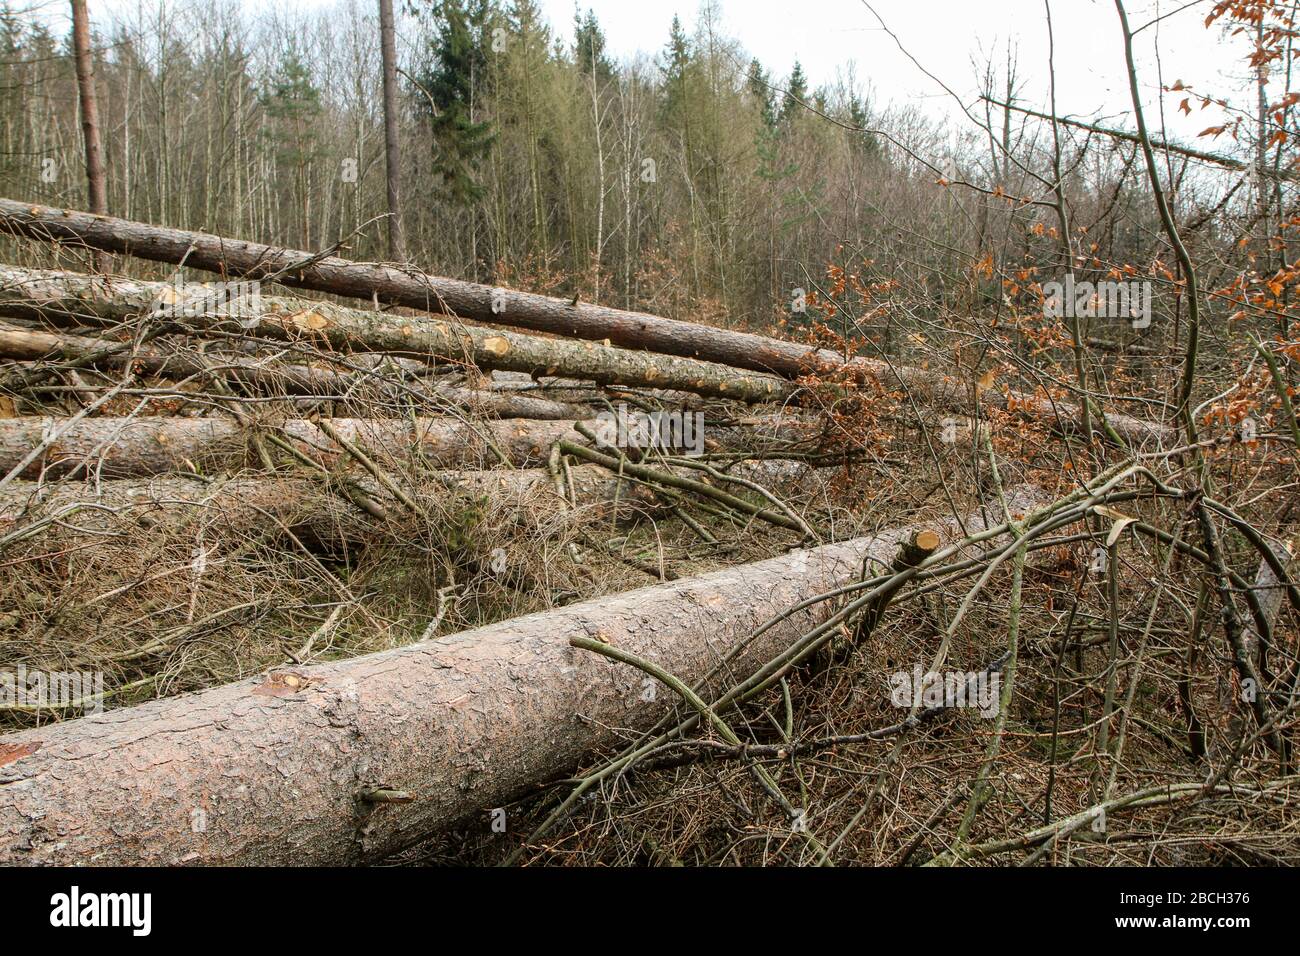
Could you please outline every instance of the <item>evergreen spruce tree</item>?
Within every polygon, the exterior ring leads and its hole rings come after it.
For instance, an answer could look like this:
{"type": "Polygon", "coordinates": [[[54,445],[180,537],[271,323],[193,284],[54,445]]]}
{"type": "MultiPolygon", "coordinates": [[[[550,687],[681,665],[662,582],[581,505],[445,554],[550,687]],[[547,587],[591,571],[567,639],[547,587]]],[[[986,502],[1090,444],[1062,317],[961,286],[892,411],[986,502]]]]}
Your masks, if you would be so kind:
{"type": "Polygon", "coordinates": [[[313,84],[309,69],[296,51],[290,51],[275,72],[261,98],[261,105],[271,122],[268,131],[277,168],[291,174],[296,198],[299,242],[302,248],[311,248],[311,234],[312,166],[322,152],[319,140],[319,121],[324,109],[320,90],[313,84]]]}
{"type": "Polygon", "coordinates": [[[675,14],[671,25],[669,41],[661,56],[660,68],[664,99],[664,112],[670,124],[676,125],[684,121],[687,110],[688,88],[688,77],[691,56],[689,40],[679,19],[675,14]]]}
{"type": "Polygon", "coordinates": [[[768,130],[775,129],[777,122],[774,92],[772,88],[769,76],[757,58],[752,58],[746,74],[746,85],[750,95],[759,103],[760,115],[764,127],[768,130]]]}
{"type": "Polygon", "coordinates": [[[585,75],[594,75],[602,84],[613,78],[615,68],[605,53],[606,39],[593,11],[589,8],[583,16],[575,6],[575,51],[578,68],[585,75]]]}
{"type": "Polygon", "coordinates": [[[429,117],[435,146],[434,171],[441,176],[443,190],[455,201],[467,205],[481,198],[485,191],[477,180],[477,166],[492,145],[494,135],[489,121],[475,121],[473,109],[474,97],[485,73],[487,60],[485,52],[490,5],[482,0],[438,0],[431,10],[434,26],[430,63],[417,79],[425,94],[415,98],[421,113],[429,117]]]}
{"type": "Polygon", "coordinates": [[[782,103],[779,120],[782,127],[788,129],[796,117],[803,109],[802,104],[807,102],[808,96],[807,80],[800,63],[796,60],[787,85],[787,92],[782,103]]]}

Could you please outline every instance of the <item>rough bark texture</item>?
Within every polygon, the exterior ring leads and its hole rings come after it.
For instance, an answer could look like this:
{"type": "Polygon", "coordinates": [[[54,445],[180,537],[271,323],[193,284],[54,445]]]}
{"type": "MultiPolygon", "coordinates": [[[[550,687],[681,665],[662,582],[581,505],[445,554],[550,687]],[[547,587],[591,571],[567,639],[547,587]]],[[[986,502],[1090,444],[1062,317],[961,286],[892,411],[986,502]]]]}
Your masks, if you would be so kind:
{"type": "MultiPolygon", "coordinates": [[[[1276,624],[1284,598],[1284,589],[1281,580],[1266,560],[1260,560],[1254,584],[1260,606],[1270,627],[1276,624]]],[[[1297,565],[1296,556],[1300,551],[1300,536],[1295,536],[1292,541],[1274,540],[1269,542],[1290,577],[1294,581],[1294,571],[1297,565]]],[[[1244,643],[1253,660],[1260,660],[1261,634],[1253,619],[1248,617],[1245,628],[1244,643]]]]}
{"type": "Polygon", "coordinates": [[[382,84],[384,119],[387,195],[389,211],[388,229],[390,258],[396,262],[405,262],[407,257],[401,216],[400,159],[398,133],[398,119],[395,32],[392,0],[379,0],[379,16],[381,40],[382,84]]]}
{"type": "MultiPolygon", "coordinates": [[[[97,417],[83,419],[64,431],[39,460],[32,462],[21,477],[56,476],[83,468],[107,478],[151,476],[177,470],[194,471],[197,465],[207,471],[245,464],[250,432],[233,419],[156,417],[97,417]]],[[[552,444],[561,438],[577,438],[571,423],[514,421],[469,423],[448,419],[346,419],[327,420],[343,437],[377,458],[416,458],[436,468],[491,467],[502,461],[493,451],[495,447],[512,466],[533,466],[543,463],[552,444]]],[[[61,424],[61,418],[0,419],[0,474],[6,474],[61,424]]],[[[276,425],[276,431],[328,466],[335,463],[343,450],[311,420],[290,419],[276,425]]]]}
{"type": "Polygon", "coordinates": [[[91,366],[103,368],[119,368],[129,361],[137,372],[174,378],[184,378],[214,371],[227,379],[259,390],[282,394],[344,396],[358,385],[358,378],[329,370],[286,363],[264,364],[221,356],[209,356],[206,361],[193,353],[169,351],[147,344],[134,353],[121,342],[106,339],[1,326],[0,331],[0,357],[21,360],[71,361],[78,362],[94,359],[91,366]]]}
{"type": "Polygon", "coordinates": [[[247,304],[236,301],[209,308],[196,300],[205,293],[201,288],[181,290],[194,296],[190,303],[175,297],[175,287],[162,283],[0,266],[0,313],[21,317],[93,319],[117,321],[152,312],[200,333],[218,327],[249,330],[277,338],[317,340],[337,348],[427,355],[493,369],[567,377],[605,384],[672,389],[754,403],[779,400],[794,391],[790,384],[774,376],[747,373],[726,365],[615,348],[605,344],[545,338],[419,317],[400,316],[325,303],[261,296],[260,314],[249,313],[247,304]]]}
{"type": "MultiPolygon", "coordinates": [[[[190,418],[166,416],[124,417],[88,417],[70,425],[18,477],[30,479],[88,472],[105,478],[144,477],[176,471],[212,473],[235,470],[257,461],[249,449],[256,428],[275,432],[329,467],[336,463],[344,450],[311,419],[259,421],[251,429],[230,418],[190,418]]],[[[543,464],[558,440],[584,441],[572,422],[515,420],[470,422],[449,418],[388,419],[330,418],[324,420],[346,439],[377,459],[417,460],[436,469],[496,467],[499,463],[528,468],[543,464]]],[[[758,450],[782,440],[809,436],[812,430],[798,423],[759,418],[747,427],[709,427],[706,444],[710,451],[758,450]]],[[[0,476],[9,472],[66,421],[55,417],[0,418],[0,476]]],[[[599,422],[589,420],[580,423],[599,436],[599,422]]]]}
{"type": "Polygon", "coordinates": [[[434,276],[373,263],[358,263],[343,259],[114,218],[0,199],[0,231],[127,254],[153,261],[179,263],[233,277],[273,280],[287,286],[367,299],[501,325],[531,329],[675,355],[700,358],[738,367],[790,376],[801,374],[817,353],[808,347],[747,333],[587,304],[434,276]]]}
{"type": "Polygon", "coordinates": [[[590,417],[593,410],[587,406],[568,402],[517,394],[490,389],[476,389],[448,386],[438,386],[430,390],[434,395],[472,413],[503,418],[550,420],[572,422],[590,417]]]}
{"type": "Polygon", "coordinates": [[[107,205],[97,101],[93,69],[89,20],[86,0],[71,0],[72,25],[72,39],[82,124],[89,207],[94,214],[103,215],[107,213],[107,205]]]}
{"type": "Polygon", "coordinates": [[[104,528],[134,527],[145,533],[162,525],[173,525],[193,517],[200,509],[213,530],[243,534],[252,529],[274,530],[274,517],[296,532],[320,542],[333,542],[354,537],[364,521],[372,520],[317,482],[307,478],[237,478],[212,484],[193,478],[169,477],[143,481],[105,481],[92,484],[64,483],[46,484],[15,480],[0,491],[0,536],[12,533],[45,517],[61,515],[68,519],[68,527],[49,530],[46,534],[70,536],[101,533],[104,528]]]}
{"type": "Polygon", "coordinates": [[[13,734],[0,739],[0,864],[342,864],[374,859],[459,823],[489,827],[489,811],[573,770],[586,755],[620,740],[615,728],[644,729],[668,712],[673,702],[666,688],[647,696],[642,673],[568,645],[573,635],[601,639],[658,664],[689,684],[701,681],[722,656],[741,647],[728,671],[739,674],[769,659],[826,612],[823,603],[792,616],[750,641],[758,625],[798,602],[857,576],[865,553],[888,563],[914,527],[583,603],[341,663],[276,672],[221,688],[13,734]],[[407,791],[417,798],[409,804],[365,804],[358,795],[376,786],[407,791]],[[206,826],[193,826],[199,810],[206,826]]]}
{"type": "MultiPolygon", "coordinates": [[[[502,325],[521,327],[713,362],[792,378],[846,364],[839,354],[754,334],[512,291],[333,257],[325,257],[122,220],[0,199],[0,231],[42,240],[74,243],[162,262],[179,263],[228,275],[270,279],[285,285],[358,298],[370,299],[502,325]]],[[[970,407],[968,386],[931,370],[902,368],[883,361],[855,357],[853,367],[893,388],[896,382],[929,401],[956,410],[970,407]]],[[[1080,417],[1077,406],[1036,396],[987,389],[981,397],[985,403],[1005,407],[1013,402],[1019,413],[1065,431],[1080,417]]],[[[1168,442],[1178,435],[1175,429],[1107,410],[1104,420],[1128,443],[1168,442]]]]}
{"type": "MultiPolygon", "coordinates": [[[[113,340],[0,326],[0,357],[20,360],[88,362],[96,368],[118,368],[130,361],[137,372],[171,378],[183,378],[213,373],[258,393],[274,395],[311,396],[316,399],[346,399],[357,394],[357,389],[384,383],[365,373],[349,373],[285,362],[261,362],[212,353],[201,357],[196,351],[168,350],[149,343],[133,354],[113,340]]],[[[476,389],[408,382],[417,397],[496,417],[575,421],[590,417],[592,410],[586,406],[490,389],[476,389]]]]}
{"type": "MultiPolygon", "coordinates": [[[[206,526],[237,535],[252,531],[274,533],[278,527],[267,516],[272,515],[292,530],[323,544],[366,540],[374,520],[333,492],[321,481],[311,477],[233,478],[211,482],[185,477],[160,477],[147,480],[119,479],[84,484],[68,482],[48,484],[15,480],[0,490],[0,537],[70,508],[68,525],[44,530],[48,539],[94,533],[129,522],[143,531],[188,520],[202,508],[206,526]]],[[[455,492],[492,500],[503,507],[523,509],[531,521],[542,515],[559,516],[570,510],[546,469],[453,471],[439,473],[429,492],[440,503],[455,492]]],[[[625,514],[654,507],[651,494],[593,464],[570,468],[578,512],[582,517],[625,514]]],[[[349,475],[363,491],[403,520],[418,521],[367,476],[349,475]]]]}

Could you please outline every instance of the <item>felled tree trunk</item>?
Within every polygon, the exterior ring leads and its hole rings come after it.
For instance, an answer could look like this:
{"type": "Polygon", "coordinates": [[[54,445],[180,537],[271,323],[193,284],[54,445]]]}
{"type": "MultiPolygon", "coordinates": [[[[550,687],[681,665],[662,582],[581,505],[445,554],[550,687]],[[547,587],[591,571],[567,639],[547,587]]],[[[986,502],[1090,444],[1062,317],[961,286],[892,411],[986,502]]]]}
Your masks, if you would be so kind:
{"type": "Polygon", "coordinates": [[[746,373],[725,365],[627,350],[604,344],[553,339],[451,323],[426,317],[409,317],[262,295],[258,311],[238,299],[205,304],[203,288],[177,290],[168,284],[0,266],[0,313],[23,317],[69,318],[118,321],[161,308],[160,316],[199,333],[220,327],[280,338],[316,340],[336,348],[426,355],[467,362],[486,370],[495,369],[568,377],[605,384],[672,389],[754,403],[781,399],[792,392],[790,384],[774,376],[746,373]]]}
{"type": "Polygon", "coordinates": [[[346,395],[357,383],[355,378],[327,369],[318,369],[287,363],[260,365],[252,361],[210,356],[205,362],[194,353],[168,352],[148,343],[133,353],[129,344],[106,339],[0,326],[0,357],[29,361],[72,361],[102,368],[118,368],[129,362],[140,373],[178,378],[200,375],[213,371],[230,380],[259,389],[286,394],[346,395]]]}
{"type": "MultiPolygon", "coordinates": [[[[31,416],[0,420],[0,476],[8,473],[53,436],[54,440],[17,477],[29,479],[93,474],[105,478],[145,477],[179,471],[212,474],[258,463],[249,445],[257,434],[276,434],[327,466],[333,466],[346,451],[318,422],[379,460],[417,461],[436,469],[491,468],[501,464],[527,468],[544,464],[553,445],[562,439],[581,441],[574,421],[535,421],[513,420],[469,422],[447,417],[414,419],[298,418],[245,426],[231,418],[150,416],[138,417],[88,417],[67,425],[63,418],[31,416]]],[[[813,440],[817,434],[812,427],[796,420],[754,419],[746,426],[710,426],[700,434],[709,451],[747,450],[756,455],[785,441],[813,440]]],[[[783,478],[793,462],[751,462],[751,470],[766,464],[773,478],[783,478]]],[[[598,435],[600,423],[588,419],[576,424],[598,435]]]]}
{"type": "MultiPolygon", "coordinates": [[[[674,695],[662,686],[649,694],[643,673],[569,645],[574,636],[600,640],[655,663],[708,696],[722,687],[706,677],[723,656],[736,651],[726,672],[741,675],[770,659],[827,613],[825,602],[787,616],[755,638],[758,626],[802,601],[857,577],[866,555],[887,563],[916,528],[904,529],[603,598],[345,662],[280,671],[200,693],[0,737],[0,864],[342,864],[373,860],[458,824],[490,829],[489,812],[573,770],[588,753],[617,744],[622,731],[644,730],[669,712],[674,695]],[[363,796],[378,789],[405,791],[413,803],[372,803],[363,796]]],[[[522,838],[506,813],[505,846],[522,838]]]]}
{"type": "MultiPolygon", "coordinates": [[[[173,378],[214,374],[263,395],[310,396],[314,399],[346,399],[367,385],[385,384],[382,370],[376,373],[380,378],[286,362],[260,363],[253,360],[210,354],[203,357],[192,351],[170,351],[148,343],[134,354],[126,344],[105,339],[0,326],[0,357],[23,361],[74,362],[101,368],[118,368],[129,362],[137,372],[173,378]]],[[[419,383],[410,385],[416,397],[502,418],[521,418],[574,421],[590,417],[591,409],[577,404],[501,391],[419,383]]]]}
{"type": "MultiPolygon", "coordinates": [[[[76,470],[110,478],[150,476],[174,471],[215,470],[232,465],[238,468],[248,460],[247,445],[254,432],[232,419],[153,417],[126,418],[102,417],[85,418],[68,427],[20,477],[59,476],[76,470]]],[[[510,421],[470,423],[445,418],[397,419],[348,419],[327,419],[327,424],[348,440],[379,458],[417,458],[435,468],[491,467],[501,462],[524,467],[543,464],[552,445],[561,438],[575,437],[572,423],[510,421]]],[[[33,418],[0,419],[0,474],[6,474],[61,425],[60,418],[33,418]]],[[[273,430],[328,466],[335,462],[344,450],[312,420],[290,418],[273,430]]]]}
{"type": "Polygon", "coordinates": [[[570,402],[504,392],[489,388],[471,388],[440,385],[427,389],[432,396],[474,414],[503,418],[574,422],[592,416],[593,408],[570,402]]]}
{"type": "Polygon", "coordinates": [[[807,369],[817,350],[768,337],[653,316],[434,276],[379,264],[356,263],[339,257],[285,249],[121,219],[0,199],[0,231],[42,240],[68,242],[160,262],[176,263],[233,277],[274,280],[282,285],[387,303],[499,325],[536,330],[673,355],[694,357],[738,367],[795,377],[807,369]]]}

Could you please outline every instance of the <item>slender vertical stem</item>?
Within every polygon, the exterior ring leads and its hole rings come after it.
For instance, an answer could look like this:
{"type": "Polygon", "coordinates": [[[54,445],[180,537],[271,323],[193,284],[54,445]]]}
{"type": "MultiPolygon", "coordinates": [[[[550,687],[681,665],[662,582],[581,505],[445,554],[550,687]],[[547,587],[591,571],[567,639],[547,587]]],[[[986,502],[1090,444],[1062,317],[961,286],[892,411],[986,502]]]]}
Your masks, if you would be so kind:
{"type": "Polygon", "coordinates": [[[382,70],[382,88],[384,117],[388,207],[390,215],[388,225],[390,259],[398,262],[408,261],[401,215],[400,162],[397,116],[397,88],[394,13],[391,0],[379,0],[382,70]]]}

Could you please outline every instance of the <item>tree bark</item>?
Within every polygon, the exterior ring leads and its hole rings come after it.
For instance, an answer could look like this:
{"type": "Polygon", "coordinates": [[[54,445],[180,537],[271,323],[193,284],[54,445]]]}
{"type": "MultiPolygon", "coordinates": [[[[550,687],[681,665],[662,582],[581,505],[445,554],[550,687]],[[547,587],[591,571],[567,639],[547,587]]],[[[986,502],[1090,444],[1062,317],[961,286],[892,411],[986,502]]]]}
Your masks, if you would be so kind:
{"type": "Polygon", "coordinates": [[[68,242],[160,262],[178,263],[232,277],[275,281],[287,286],[370,300],[494,324],[530,329],[673,355],[699,358],[737,367],[794,377],[805,373],[819,361],[843,364],[835,353],[759,335],[582,303],[402,270],[375,263],[365,263],[131,221],[0,199],[0,231],[48,241],[68,242]]]}
{"type": "Polygon", "coordinates": [[[594,381],[600,384],[672,389],[754,403],[780,400],[793,393],[792,385],[776,377],[742,372],[724,365],[627,350],[589,342],[574,342],[469,326],[422,317],[406,317],[346,308],[332,304],[261,296],[261,315],[250,314],[248,305],[235,301],[212,307],[180,301],[164,302],[159,296],[176,288],[167,284],[0,266],[0,312],[11,316],[84,321],[89,317],[115,322],[162,309],[167,320],[179,322],[199,334],[217,328],[252,327],[258,334],[286,339],[316,339],[338,348],[425,355],[471,363],[477,367],[594,381]]]}
{"type": "Polygon", "coordinates": [[[317,369],[286,363],[264,365],[245,360],[213,355],[205,362],[197,354],[167,351],[149,343],[133,353],[128,343],[105,339],[0,326],[0,357],[19,360],[56,362],[61,360],[88,364],[93,367],[116,368],[132,361],[137,372],[176,378],[198,375],[214,370],[228,379],[263,390],[292,394],[346,395],[349,387],[356,387],[357,378],[326,369],[317,369]]]}
{"type": "MultiPolygon", "coordinates": [[[[206,474],[243,467],[250,460],[247,441],[255,432],[228,418],[187,418],[153,416],[132,418],[88,417],[70,426],[20,478],[55,477],[84,469],[106,478],[142,477],[201,467],[206,474]]],[[[492,449],[499,450],[509,464],[525,468],[545,463],[551,445],[562,438],[576,438],[572,423],[511,421],[470,423],[444,418],[396,419],[344,419],[327,420],[347,441],[354,442],[378,458],[417,459],[436,469],[493,467],[501,460],[492,449]]],[[[0,420],[0,474],[6,474],[28,455],[61,420],[56,418],[28,417],[0,420]]],[[[290,418],[274,428],[301,450],[331,467],[344,451],[311,420],[290,418]]]]}
{"type": "Polygon", "coordinates": [[[108,214],[98,111],[93,69],[88,12],[86,0],[71,0],[73,50],[78,88],[84,145],[88,201],[91,212],[98,215],[108,214]]]}
{"type": "MultiPolygon", "coordinates": [[[[200,693],[0,737],[0,864],[223,864],[324,865],[372,861],[459,824],[490,829],[490,812],[572,771],[585,756],[647,728],[672,710],[673,694],[628,667],[569,645],[570,637],[598,638],[659,666],[708,697],[722,688],[709,674],[726,653],[737,652],[722,674],[744,674],[768,661],[824,616],[826,601],[790,615],[755,637],[760,625],[799,602],[856,579],[866,555],[887,563],[915,528],[906,528],[528,616],[456,635],[339,663],[279,671],[200,693]],[[389,788],[416,795],[410,804],[367,803],[362,793],[389,788]]],[[[506,813],[506,846],[523,837],[506,813]]],[[[951,523],[933,530],[955,533],[951,523]]]]}
{"type": "MultiPolygon", "coordinates": [[[[105,528],[132,525],[148,530],[182,522],[202,508],[211,527],[233,533],[268,532],[267,515],[275,516],[293,530],[321,543],[363,542],[374,534],[373,517],[351,506],[316,477],[238,477],[210,482],[186,477],[111,480],[85,484],[76,482],[40,483],[14,480],[0,490],[0,537],[69,508],[78,508],[69,526],[45,531],[46,535],[67,536],[92,535],[105,528]]],[[[530,521],[570,511],[546,468],[450,471],[431,476],[424,490],[435,504],[458,492],[522,510],[530,521]]],[[[595,465],[584,465],[569,469],[580,514],[584,517],[628,516],[636,511],[657,508],[651,493],[595,465]]],[[[370,478],[349,473],[362,492],[379,502],[393,500],[370,478]]],[[[396,504],[388,511],[401,514],[396,504]]]]}
{"type": "MultiPolygon", "coordinates": [[[[19,477],[28,479],[90,473],[105,478],[145,477],[179,471],[212,474],[234,471],[256,462],[249,449],[249,440],[261,431],[272,430],[330,468],[345,452],[313,419],[258,420],[249,428],[231,418],[154,416],[127,417],[101,416],[85,418],[68,427],[19,477]]],[[[526,469],[544,464],[557,440],[582,441],[573,421],[517,420],[470,422],[449,418],[413,419],[323,418],[328,426],[378,459],[420,462],[434,469],[494,468],[501,463],[526,469]]],[[[705,431],[709,451],[737,451],[747,448],[758,454],[783,442],[816,438],[816,433],[797,422],[764,419],[751,423],[757,427],[716,426],[705,431]]],[[[0,475],[6,474],[34,450],[65,420],[53,417],[33,416],[0,420],[0,475]]],[[[794,463],[755,462],[749,470],[772,464],[764,475],[775,480],[798,472],[794,463]]],[[[580,423],[594,432],[600,423],[589,420],[580,423]]]]}
{"type": "MultiPolygon", "coordinates": [[[[202,358],[195,352],[169,351],[150,344],[133,354],[126,342],[0,326],[0,357],[21,360],[81,362],[98,368],[118,368],[130,361],[138,372],[172,378],[180,378],[213,373],[258,393],[275,395],[312,396],[316,399],[347,399],[367,384],[376,384],[361,373],[347,373],[290,363],[266,364],[209,352],[202,358]]],[[[435,405],[440,400],[474,413],[506,418],[576,421],[589,418],[593,411],[586,406],[506,392],[439,385],[412,384],[416,394],[435,405]]]]}
{"type": "Polygon", "coordinates": [[[407,261],[404,231],[401,219],[400,158],[399,154],[395,33],[392,0],[378,0],[381,43],[382,77],[387,182],[389,253],[391,261],[402,263],[407,261]]]}
{"type": "MultiPolygon", "coordinates": [[[[1266,560],[1261,560],[1258,566],[1254,586],[1258,593],[1257,598],[1266,620],[1270,627],[1276,624],[1284,598],[1284,589],[1280,578],[1266,560]]],[[[1294,581],[1294,571],[1297,567],[1296,556],[1300,551],[1300,536],[1296,536],[1291,540],[1269,540],[1270,545],[1281,560],[1290,578],[1294,581]]],[[[1244,641],[1248,653],[1255,662],[1261,662],[1261,634],[1259,628],[1252,618],[1246,622],[1244,641]]]]}

